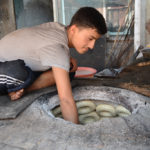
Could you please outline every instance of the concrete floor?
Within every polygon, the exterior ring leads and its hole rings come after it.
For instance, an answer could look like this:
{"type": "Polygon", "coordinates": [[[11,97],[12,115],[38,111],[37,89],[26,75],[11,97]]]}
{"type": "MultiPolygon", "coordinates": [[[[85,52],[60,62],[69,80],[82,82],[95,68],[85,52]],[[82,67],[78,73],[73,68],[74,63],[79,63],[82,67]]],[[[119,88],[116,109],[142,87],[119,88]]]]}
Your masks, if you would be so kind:
{"type": "Polygon", "coordinates": [[[98,99],[114,102],[120,104],[131,105],[132,115],[128,117],[107,118],[90,124],[84,125],[76,125],[70,122],[66,121],[62,119],[50,117],[45,109],[45,105],[49,109],[53,108],[55,105],[59,104],[58,96],[49,96],[47,95],[41,96],[35,101],[23,112],[15,119],[0,120],[0,150],[62,150],[124,150],[130,149],[133,150],[149,150],[150,148],[150,98],[141,95],[127,90],[101,86],[97,87],[93,86],[84,86],[82,87],[77,87],[73,89],[74,96],[76,100],[79,100],[87,98],[92,99],[98,99]]]}

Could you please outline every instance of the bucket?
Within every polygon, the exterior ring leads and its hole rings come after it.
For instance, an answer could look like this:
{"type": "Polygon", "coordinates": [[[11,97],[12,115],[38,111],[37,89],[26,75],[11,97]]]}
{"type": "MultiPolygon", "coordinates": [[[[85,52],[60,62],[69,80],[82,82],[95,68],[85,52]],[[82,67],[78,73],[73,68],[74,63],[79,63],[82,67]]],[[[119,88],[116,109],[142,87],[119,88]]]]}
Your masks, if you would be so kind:
{"type": "Polygon", "coordinates": [[[90,78],[94,76],[94,74],[98,71],[96,69],[89,67],[78,67],[76,72],[75,77],[80,78],[85,78],[83,77],[87,78],[90,78]]]}

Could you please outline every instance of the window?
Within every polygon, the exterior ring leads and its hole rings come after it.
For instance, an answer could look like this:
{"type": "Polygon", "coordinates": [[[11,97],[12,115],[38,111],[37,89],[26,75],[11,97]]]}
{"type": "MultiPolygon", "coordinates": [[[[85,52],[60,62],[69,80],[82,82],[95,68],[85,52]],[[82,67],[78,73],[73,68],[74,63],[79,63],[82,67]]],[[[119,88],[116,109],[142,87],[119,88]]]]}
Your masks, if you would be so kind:
{"type": "MultiPolygon", "coordinates": [[[[106,20],[108,28],[108,34],[111,35],[116,35],[120,26],[125,22],[124,17],[125,17],[129,1],[130,0],[123,0],[125,1],[119,0],[53,0],[54,14],[54,20],[66,25],[68,25],[69,24],[71,19],[74,14],[80,7],[89,6],[94,7],[101,12],[106,20]]],[[[124,26],[120,32],[120,35],[128,33],[127,32],[127,26],[128,25],[124,26]]]]}
{"type": "Polygon", "coordinates": [[[16,23],[17,29],[20,28],[25,27],[29,27],[31,26],[40,24],[46,22],[53,21],[53,19],[52,0],[14,0],[15,13],[16,19],[16,23]]]}

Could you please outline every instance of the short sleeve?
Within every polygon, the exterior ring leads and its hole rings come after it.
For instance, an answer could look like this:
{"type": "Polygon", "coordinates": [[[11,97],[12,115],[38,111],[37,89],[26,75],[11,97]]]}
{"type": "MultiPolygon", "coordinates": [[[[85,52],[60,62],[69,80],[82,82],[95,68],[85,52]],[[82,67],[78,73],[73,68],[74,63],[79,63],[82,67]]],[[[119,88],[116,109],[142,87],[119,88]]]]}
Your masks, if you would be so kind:
{"type": "Polygon", "coordinates": [[[39,54],[40,60],[42,65],[44,66],[53,67],[53,66],[61,68],[67,71],[68,72],[69,72],[70,64],[70,55],[69,48],[68,48],[63,45],[59,44],[57,45],[49,45],[44,47],[40,49],[39,54]]]}

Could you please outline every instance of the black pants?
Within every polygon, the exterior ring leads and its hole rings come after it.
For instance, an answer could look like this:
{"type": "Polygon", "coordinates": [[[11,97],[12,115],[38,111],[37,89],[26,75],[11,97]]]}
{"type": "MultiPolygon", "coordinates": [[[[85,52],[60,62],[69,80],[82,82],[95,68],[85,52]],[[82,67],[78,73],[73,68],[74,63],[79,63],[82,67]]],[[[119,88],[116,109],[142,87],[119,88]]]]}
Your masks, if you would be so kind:
{"type": "MultiPolygon", "coordinates": [[[[20,90],[21,89],[26,88],[32,84],[43,72],[37,72],[32,71],[29,67],[25,66],[25,64],[23,60],[17,59],[19,60],[8,61],[4,62],[0,62],[0,94],[4,94],[20,90]]],[[[75,72],[72,72],[68,75],[70,75],[70,80],[72,80],[74,78],[75,72]]]]}

